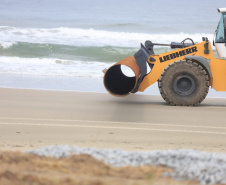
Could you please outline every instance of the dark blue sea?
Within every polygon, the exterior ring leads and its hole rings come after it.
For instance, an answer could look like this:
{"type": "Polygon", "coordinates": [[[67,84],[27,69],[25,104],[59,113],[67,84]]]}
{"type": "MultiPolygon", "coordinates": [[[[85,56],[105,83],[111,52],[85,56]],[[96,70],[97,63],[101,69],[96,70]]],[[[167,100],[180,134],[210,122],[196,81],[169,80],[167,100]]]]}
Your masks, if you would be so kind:
{"type": "MultiPolygon", "coordinates": [[[[0,0],[0,86],[24,88],[36,88],[68,90],[84,90],[105,91],[101,84],[92,86],[93,82],[97,83],[101,81],[103,76],[102,70],[108,67],[114,63],[126,57],[134,54],[145,40],[150,40],[154,42],[167,44],[173,41],[180,42],[187,37],[191,38],[196,42],[201,42],[203,36],[212,40],[215,31],[217,27],[220,15],[216,9],[220,7],[226,7],[226,0],[157,0],[90,0],[63,0],[0,0]],[[92,88],[87,88],[91,85],[92,88]],[[78,83],[81,81],[85,83],[78,83]]],[[[159,53],[171,50],[166,47],[156,47],[154,52],[159,53]]],[[[155,95],[158,91],[158,89],[152,91],[155,95]]]]}

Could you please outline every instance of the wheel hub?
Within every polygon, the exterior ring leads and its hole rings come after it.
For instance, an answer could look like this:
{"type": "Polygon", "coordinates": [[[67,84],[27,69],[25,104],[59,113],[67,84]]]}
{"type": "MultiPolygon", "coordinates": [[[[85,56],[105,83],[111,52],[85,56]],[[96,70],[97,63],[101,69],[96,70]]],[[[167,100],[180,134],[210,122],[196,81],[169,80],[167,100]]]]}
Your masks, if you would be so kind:
{"type": "Polygon", "coordinates": [[[193,93],[194,89],[195,91],[196,84],[194,78],[188,75],[181,75],[177,76],[174,80],[173,89],[174,87],[175,92],[176,92],[182,96],[188,96],[193,93]]]}

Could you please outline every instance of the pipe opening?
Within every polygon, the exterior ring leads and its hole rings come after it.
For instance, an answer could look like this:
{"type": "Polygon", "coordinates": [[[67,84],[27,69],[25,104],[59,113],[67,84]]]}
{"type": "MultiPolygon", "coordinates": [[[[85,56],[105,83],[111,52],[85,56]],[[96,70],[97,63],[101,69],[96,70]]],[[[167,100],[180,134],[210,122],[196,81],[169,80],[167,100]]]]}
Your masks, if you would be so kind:
{"type": "Polygon", "coordinates": [[[125,65],[117,64],[119,65],[115,65],[108,69],[108,70],[105,75],[104,82],[105,86],[108,91],[114,95],[121,95],[121,96],[129,94],[134,88],[136,84],[137,80],[135,74],[135,72],[129,67],[125,65]]]}

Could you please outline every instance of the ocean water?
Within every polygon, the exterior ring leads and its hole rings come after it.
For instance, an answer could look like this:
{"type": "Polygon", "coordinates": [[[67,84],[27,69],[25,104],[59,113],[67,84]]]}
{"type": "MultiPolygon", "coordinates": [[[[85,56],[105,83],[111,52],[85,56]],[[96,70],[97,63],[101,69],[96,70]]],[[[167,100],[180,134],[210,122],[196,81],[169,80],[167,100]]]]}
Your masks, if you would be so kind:
{"type": "MultiPolygon", "coordinates": [[[[103,75],[102,70],[109,67],[114,63],[128,56],[133,55],[146,40],[150,40],[154,42],[167,44],[173,41],[180,42],[187,37],[191,38],[196,42],[200,42],[203,36],[212,40],[214,32],[218,24],[220,15],[216,9],[220,7],[225,7],[225,0],[219,0],[215,1],[209,0],[170,0],[161,0],[157,1],[149,0],[142,0],[138,1],[132,0],[85,0],[81,1],[73,0],[22,0],[18,1],[14,0],[0,0],[0,76],[3,77],[0,81],[0,86],[5,86],[26,88],[49,88],[53,82],[54,89],[69,90],[88,90],[77,81],[87,79],[96,83],[102,83],[102,79],[103,75]],[[43,82],[49,81],[50,84],[43,85],[41,78],[43,82]],[[72,85],[64,86],[69,81],[72,85]]],[[[154,52],[159,53],[171,50],[166,47],[156,47],[154,52]]],[[[99,91],[104,91],[99,84],[97,89],[90,88],[90,90],[99,91]]],[[[158,93],[158,90],[153,90],[154,94],[158,93]]]]}

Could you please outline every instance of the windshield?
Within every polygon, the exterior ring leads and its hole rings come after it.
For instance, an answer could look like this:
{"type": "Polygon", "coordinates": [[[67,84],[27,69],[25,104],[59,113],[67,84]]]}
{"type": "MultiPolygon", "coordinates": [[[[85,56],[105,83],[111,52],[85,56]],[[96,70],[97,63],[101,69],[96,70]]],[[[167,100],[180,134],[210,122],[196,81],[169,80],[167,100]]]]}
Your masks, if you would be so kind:
{"type": "Polygon", "coordinates": [[[226,14],[222,14],[219,22],[216,34],[216,38],[215,42],[218,43],[225,43],[225,41],[224,29],[223,20],[225,16],[226,18],[226,14]]]}

